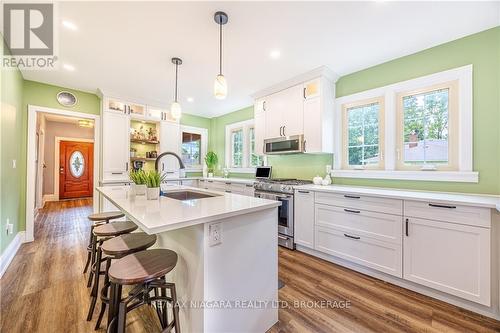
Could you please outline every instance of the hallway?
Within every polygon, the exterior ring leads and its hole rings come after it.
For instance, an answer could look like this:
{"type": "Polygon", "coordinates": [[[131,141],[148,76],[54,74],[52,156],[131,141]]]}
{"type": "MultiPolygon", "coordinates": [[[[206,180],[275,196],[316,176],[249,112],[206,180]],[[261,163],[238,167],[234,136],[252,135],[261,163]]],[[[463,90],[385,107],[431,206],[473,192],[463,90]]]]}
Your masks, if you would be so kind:
{"type": "MultiPolygon", "coordinates": [[[[94,312],[94,321],[90,323],[85,320],[89,302],[89,291],[86,287],[86,275],[82,274],[86,258],[86,249],[90,222],[87,217],[92,211],[92,199],[79,199],[47,203],[35,220],[35,242],[23,244],[1,280],[1,316],[0,331],[5,333],[38,332],[93,332],[99,308],[94,312]]],[[[155,316],[146,314],[150,309],[145,306],[131,313],[127,332],[144,332],[145,327],[150,332],[160,331],[155,316]]],[[[104,323],[100,332],[105,332],[104,323]]]]}

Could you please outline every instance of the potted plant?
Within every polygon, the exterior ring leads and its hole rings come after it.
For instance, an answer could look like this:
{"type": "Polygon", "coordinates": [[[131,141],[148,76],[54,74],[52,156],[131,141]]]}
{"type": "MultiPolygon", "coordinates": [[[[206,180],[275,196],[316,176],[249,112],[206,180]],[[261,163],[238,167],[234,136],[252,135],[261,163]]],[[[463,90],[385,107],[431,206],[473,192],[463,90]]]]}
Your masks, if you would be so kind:
{"type": "Polygon", "coordinates": [[[130,178],[133,182],[131,186],[132,188],[132,192],[137,195],[145,195],[146,193],[146,184],[147,176],[144,170],[134,170],[130,172],[130,178]]]}
{"type": "Polygon", "coordinates": [[[216,167],[218,163],[218,157],[216,153],[212,151],[211,151],[207,153],[205,157],[205,162],[208,169],[208,176],[209,178],[213,177],[213,174],[216,167]]]}
{"type": "Polygon", "coordinates": [[[147,173],[146,187],[147,185],[147,199],[150,200],[156,200],[159,198],[160,192],[160,186],[161,182],[165,179],[165,174],[161,175],[158,171],[154,170],[152,170],[147,173]]]}

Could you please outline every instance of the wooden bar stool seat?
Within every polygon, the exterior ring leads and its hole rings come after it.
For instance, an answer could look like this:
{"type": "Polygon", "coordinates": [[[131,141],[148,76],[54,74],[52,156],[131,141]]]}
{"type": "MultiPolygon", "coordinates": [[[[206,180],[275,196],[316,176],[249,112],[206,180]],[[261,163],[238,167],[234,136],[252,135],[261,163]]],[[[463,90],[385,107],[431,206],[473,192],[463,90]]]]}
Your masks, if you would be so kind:
{"type": "Polygon", "coordinates": [[[121,211],[113,211],[109,212],[104,212],[91,214],[87,217],[90,221],[94,222],[91,226],[90,230],[89,241],[87,248],[87,259],[83,273],[85,274],[87,272],[89,265],[94,263],[95,255],[95,249],[93,249],[93,239],[94,241],[93,233],[93,229],[97,226],[103,224],[109,223],[111,220],[121,218],[125,216],[121,211]]]}
{"type": "Polygon", "coordinates": [[[96,243],[95,250],[96,250],[95,259],[91,267],[89,277],[88,286],[92,285],[91,294],[91,301],[87,318],[88,322],[91,320],[99,291],[99,276],[107,273],[101,270],[101,264],[108,259],[102,257],[103,252],[101,247],[103,242],[111,238],[130,233],[138,228],[136,224],[130,221],[119,221],[105,224],[95,227],[93,232],[94,242],[96,243]]]}
{"type": "Polygon", "coordinates": [[[108,332],[125,332],[126,320],[126,314],[138,307],[147,304],[155,307],[160,321],[161,326],[164,332],[171,332],[174,328],[176,333],[180,333],[179,312],[176,293],[175,284],[166,282],[165,275],[175,268],[178,258],[177,254],[173,251],[166,249],[153,249],[139,252],[123,257],[112,264],[108,273],[111,285],[110,305],[110,309],[108,313],[108,332]],[[122,285],[136,285],[126,298],[122,298],[122,285]],[[168,319],[168,302],[172,307],[173,319],[169,324],[168,319]],[[170,296],[167,296],[167,290],[170,291],[170,296]],[[154,293],[153,297],[150,292],[154,293]]]}
{"type": "MultiPolygon", "coordinates": [[[[110,285],[108,273],[112,260],[118,259],[133,253],[145,250],[154,245],[157,239],[157,235],[149,235],[143,232],[135,233],[124,234],[104,241],[100,247],[102,251],[106,256],[106,266],[104,278],[104,284],[101,290],[100,298],[101,300],[101,308],[98,319],[96,323],[95,330],[98,330],[105,312],[107,304],[109,304],[108,290],[110,285]]],[[[93,312],[93,306],[91,310],[93,312]]]]}

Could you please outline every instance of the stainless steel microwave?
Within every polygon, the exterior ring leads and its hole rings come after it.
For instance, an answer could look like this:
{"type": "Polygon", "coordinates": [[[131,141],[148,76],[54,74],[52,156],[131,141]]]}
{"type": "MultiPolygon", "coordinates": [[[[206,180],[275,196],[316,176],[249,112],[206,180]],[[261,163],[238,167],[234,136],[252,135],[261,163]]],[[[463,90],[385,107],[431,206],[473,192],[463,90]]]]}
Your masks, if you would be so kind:
{"type": "Polygon", "coordinates": [[[264,154],[279,154],[304,153],[304,139],[303,135],[294,135],[296,136],[282,137],[264,140],[264,154]]]}

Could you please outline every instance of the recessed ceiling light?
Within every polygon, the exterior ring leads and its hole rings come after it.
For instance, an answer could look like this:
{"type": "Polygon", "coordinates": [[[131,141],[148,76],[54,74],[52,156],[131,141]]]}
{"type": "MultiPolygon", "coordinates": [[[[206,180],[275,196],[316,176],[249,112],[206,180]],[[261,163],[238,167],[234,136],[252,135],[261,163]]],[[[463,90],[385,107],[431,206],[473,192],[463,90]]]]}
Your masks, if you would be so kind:
{"type": "Polygon", "coordinates": [[[71,21],[63,20],[62,23],[63,26],[71,30],[78,30],[78,27],[72,22],[71,21]]]}
{"type": "Polygon", "coordinates": [[[279,50],[272,50],[269,55],[270,57],[270,58],[274,59],[278,59],[279,58],[281,54],[279,50]]]}
{"type": "Polygon", "coordinates": [[[63,68],[66,70],[70,71],[74,71],[75,69],[75,67],[69,64],[63,64],[63,68]]]}
{"type": "Polygon", "coordinates": [[[190,97],[188,97],[187,100],[189,102],[194,102],[194,98],[190,97]]]}

